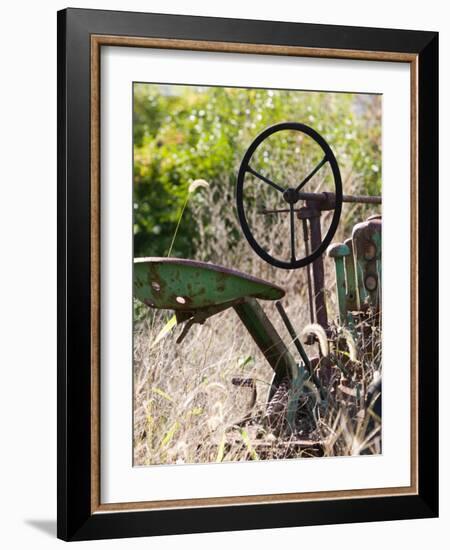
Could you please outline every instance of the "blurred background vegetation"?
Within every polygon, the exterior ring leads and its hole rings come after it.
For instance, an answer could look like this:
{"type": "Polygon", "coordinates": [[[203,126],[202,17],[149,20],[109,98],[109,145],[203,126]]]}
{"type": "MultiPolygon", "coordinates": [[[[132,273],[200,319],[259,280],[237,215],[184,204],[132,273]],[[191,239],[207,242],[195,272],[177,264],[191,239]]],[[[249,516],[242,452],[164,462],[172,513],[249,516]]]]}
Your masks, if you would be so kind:
{"type": "MultiPolygon", "coordinates": [[[[209,201],[220,202],[224,207],[215,214],[231,220],[235,211],[234,189],[240,162],[245,151],[256,136],[269,125],[285,121],[298,121],[313,127],[328,141],[338,161],[343,178],[344,193],[381,194],[381,96],[343,93],[167,85],[136,83],[134,87],[134,257],[167,256],[178,220],[185,204],[182,224],[170,256],[195,257],[198,240],[198,211],[208,217],[207,203],[201,211],[202,189],[187,200],[190,184],[200,178],[208,182],[209,201]]],[[[277,153],[265,154],[258,169],[276,181],[283,181],[290,161],[300,154],[311,158],[312,167],[318,158],[313,144],[303,144],[301,152],[288,138],[279,137],[272,148],[277,153]]],[[[208,225],[203,218],[202,227],[208,225]]],[[[210,220],[212,228],[216,220],[210,220]]],[[[230,230],[228,239],[234,234],[230,230]]]]}
{"type": "MultiPolygon", "coordinates": [[[[217,263],[278,284],[287,292],[282,304],[298,329],[309,323],[306,269],[288,270],[278,269],[264,261],[252,251],[243,235],[237,219],[235,200],[236,179],[243,155],[256,136],[268,126],[285,121],[301,122],[314,128],[327,140],[338,160],[345,194],[381,194],[381,96],[339,93],[144,84],[134,84],[134,256],[176,256],[217,263]]],[[[182,326],[166,331],[172,311],[148,308],[134,299],[134,465],[248,460],[258,456],[250,445],[248,432],[235,426],[250,409],[256,414],[265,409],[267,392],[273,373],[258,347],[230,309],[201,324],[196,324],[181,345],[176,345],[182,326]],[[255,379],[258,385],[257,398],[252,391],[232,386],[231,381],[235,375],[255,379]]],[[[272,135],[258,147],[251,159],[251,167],[284,187],[297,185],[323,157],[323,152],[313,140],[301,132],[283,131],[272,135]]],[[[281,193],[247,173],[244,184],[244,202],[249,225],[259,244],[280,259],[290,259],[289,217],[284,214],[261,215],[261,207],[280,207],[281,193]]],[[[356,454],[371,438],[359,430],[359,416],[346,406],[339,389],[317,416],[317,435],[327,441],[326,456],[356,454]]],[[[379,207],[345,203],[334,243],[350,236],[353,224],[379,211],[379,207]]],[[[324,256],[326,301],[330,319],[337,318],[333,260],[324,256]]],[[[328,162],[308,183],[305,191],[335,191],[331,170],[328,162]]],[[[274,450],[272,455],[265,452],[259,458],[292,458],[283,442],[267,438],[261,441],[274,450]]],[[[272,301],[260,303],[277,329],[292,344],[279,316],[274,311],[272,301]]],[[[380,360],[365,360],[364,372],[369,382],[380,360]]],[[[330,210],[321,215],[322,234],[326,231],[332,215],[330,210]]],[[[299,257],[305,250],[301,230],[296,232],[299,257]]],[[[309,456],[302,451],[294,456],[309,456]]]]}

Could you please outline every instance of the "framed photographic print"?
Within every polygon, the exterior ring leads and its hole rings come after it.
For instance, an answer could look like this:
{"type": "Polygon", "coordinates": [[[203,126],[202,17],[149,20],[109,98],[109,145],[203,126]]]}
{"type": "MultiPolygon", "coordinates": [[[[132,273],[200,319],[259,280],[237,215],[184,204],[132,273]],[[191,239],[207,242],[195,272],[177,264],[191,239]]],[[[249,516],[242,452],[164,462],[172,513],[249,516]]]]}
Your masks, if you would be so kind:
{"type": "Polygon", "coordinates": [[[58,318],[58,537],[73,540],[431,517],[438,514],[437,232],[438,36],[433,32],[364,28],[74,9],[58,12],[58,318]]]}

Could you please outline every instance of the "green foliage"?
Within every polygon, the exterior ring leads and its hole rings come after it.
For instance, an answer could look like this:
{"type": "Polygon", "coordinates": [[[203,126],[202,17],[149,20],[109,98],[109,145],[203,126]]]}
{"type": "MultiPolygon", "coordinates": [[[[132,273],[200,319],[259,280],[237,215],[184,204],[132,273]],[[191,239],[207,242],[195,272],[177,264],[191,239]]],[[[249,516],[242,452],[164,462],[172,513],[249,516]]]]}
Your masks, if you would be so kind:
{"type": "MultiPolygon", "coordinates": [[[[190,197],[172,253],[176,256],[192,257],[195,253],[196,221],[189,207],[191,201],[202,201],[202,193],[209,192],[229,211],[234,208],[234,187],[240,162],[245,151],[253,139],[267,126],[288,120],[303,122],[315,128],[330,144],[337,158],[344,177],[344,191],[346,177],[357,183],[361,193],[379,194],[381,185],[381,100],[379,96],[300,91],[134,84],[134,256],[166,256],[192,181],[200,178],[210,182],[208,190],[200,189],[190,197]]],[[[277,135],[273,137],[270,150],[260,156],[256,168],[281,181],[286,177],[286,167],[293,166],[299,155],[308,159],[312,166],[321,158],[313,143],[299,143],[293,137],[277,135]]]]}

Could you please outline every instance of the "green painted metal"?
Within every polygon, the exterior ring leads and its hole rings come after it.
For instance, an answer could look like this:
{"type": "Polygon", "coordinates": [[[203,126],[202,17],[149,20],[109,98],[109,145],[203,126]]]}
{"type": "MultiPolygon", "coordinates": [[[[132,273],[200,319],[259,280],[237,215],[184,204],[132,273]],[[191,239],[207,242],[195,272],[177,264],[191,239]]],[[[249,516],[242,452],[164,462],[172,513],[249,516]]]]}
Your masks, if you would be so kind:
{"type": "Polygon", "coordinates": [[[328,247],[327,252],[328,256],[334,258],[344,258],[344,257],[349,255],[350,253],[349,247],[345,244],[341,243],[335,243],[333,244],[332,244],[328,247]]]}
{"type": "Polygon", "coordinates": [[[346,288],[345,283],[345,272],[344,261],[343,257],[335,257],[335,266],[337,286],[338,299],[339,311],[339,317],[341,325],[345,324],[347,320],[346,288]]]}
{"type": "Polygon", "coordinates": [[[294,358],[288,349],[273,325],[264,312],[260,304],[253,298],[248,298],[243,301],[234,305],[234,309],[242,322],[249,332],[268,362],[276,373],[275,384],[287,376],[294,380],[298,374],[298,367],[294,358]]]}
{"type": "Polygon", "coordinates": [[[382,250],[381,217],[375,217],[359,224],[355,225],[352,236],[353,242],[360,306],[361,310],[368,305],[377,308],[380,306],[381,288],[381,260],[382,250]]]}
{"type": "Polygon", "coordinates": [[[344,242],[348,247],[350,251],[349,255],[345,257],[344,261],[345,265],[346,279],[347,303],[347,312],[355,311],[359,310],[359,295],[357,289],[353,244],[352,238],[348,238],[344,242]]]}
{"type": "Polygon", "coordinates": [[[308,371],[302,363],[298,367],[298,374],[296,378],[292,382],[289,390],[287,410],[287,422],[291,432],[295,432],[296,428],[296,420],[298,409],[298,405],[299,399],[303,392],[304,383],[305,383],[309,376],[308,371]]]}
{"type": "Polygon", "coordinates": [[[354,226],[351,238],[347,239],[343,244],[336,244],[329,246],[327,254],[335,259],[336,283],[340,323],[351,328],[354,326],[354,312],[364,310],[369,306],[379,309],[381,302],[381,256],[382,248],[381,225],[381,216],[373,216],[367,220],[354,226]]]}
{"type": "Polygon", "coordinates": [[[251,297],[266,300],[276,300],[282,298],[285,294],[284,289],[265,281],[237,271],[212,264],[190,260],[171,258],[146,258],[134,260],[134,296],[151,307],[179,311],[193,311],[201,309],[226,305],[230,307],[247,297],[251,297]]]}
{"type": "Polygon", "coordinates": [[[346,277],[344,262],[344,258],[350,256],[350,249],[346,244],[338,243],[329,246],[327,252],[328,255],[333,258],[335,263],[336,283],[336,288],[338,300],[339,314],[339,319],[342,326],[347,323],[347,300],[346,277]]]}

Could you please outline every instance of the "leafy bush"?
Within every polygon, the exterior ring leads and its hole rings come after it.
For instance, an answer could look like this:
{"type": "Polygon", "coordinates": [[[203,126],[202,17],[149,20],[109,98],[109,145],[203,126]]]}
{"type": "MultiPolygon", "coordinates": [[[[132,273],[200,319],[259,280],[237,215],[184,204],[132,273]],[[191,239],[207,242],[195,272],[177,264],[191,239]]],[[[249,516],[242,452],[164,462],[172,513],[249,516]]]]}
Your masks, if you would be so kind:
{"type": "MultiPolygon", "coordinates": [[[[241,159],[252,140],[267,126],[288,120],[302,122],[313,127],[328,141],[338,160],[343,177],[344,193],[350,185],[353,192],[379,194],[381,189],[381,97],[377,96],[342,93],[315,92],[144,84],[134,84],[134,256],[167,256],[178,220],[188,195],[188,189],[193,180],[201,178],[210,182],[210,192],[229,211],[234,209],[234,188],[241,159]]],[[[299,154],[313,164],[319,159],[312,143],[302,143],[301,152],[289,136],[277,136],[273,138],[271,152],[260,158],[260,170],[283,182],[289,167],[295,173],[294,165],[299,154]]],[[[194,257],[197,223],[189,202],[183,216],[183,226],[178,235],[172,252],[173,256],[194,257]]]]}

